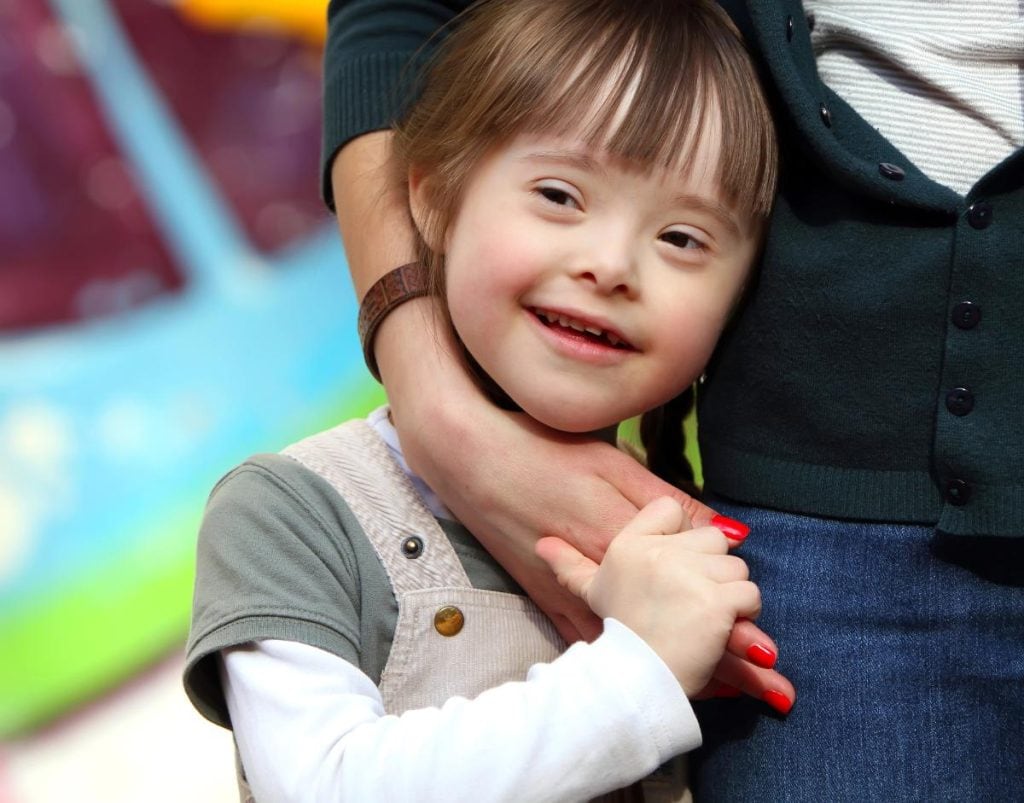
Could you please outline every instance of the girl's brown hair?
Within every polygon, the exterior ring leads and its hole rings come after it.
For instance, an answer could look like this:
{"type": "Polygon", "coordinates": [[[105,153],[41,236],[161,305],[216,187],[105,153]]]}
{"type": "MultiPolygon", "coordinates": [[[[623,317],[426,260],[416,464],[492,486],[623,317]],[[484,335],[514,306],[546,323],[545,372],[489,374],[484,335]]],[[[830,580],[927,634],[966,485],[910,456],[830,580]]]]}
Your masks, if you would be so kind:
{"type": "MultiPolygon", "coordinates": [[[[687,170],[707,125],[713,125],[721,141],[716,176],[724,200],[759,230],[771,209],[776,183],[777,148],[770,115],[755,70],[737,29],[713,0],[482,0],[463,14],[428,66],[411,111],[395,127],[395,163],[403,182],[413,167],[423,178],[429,213],[423,225],[423,259],[431,272],[432,286],[445,311],[443,256],[428,249],[424,242],[443,242],[473,169],[487,153],[522,133],[571,134],[583,124],[586,144],[642,166],[687,170]]],[[[693,476],[682,453],[682,420],[693,405],[691,390],[646,416],[640,430],[651,469],[678,485],[693,476]]]]}

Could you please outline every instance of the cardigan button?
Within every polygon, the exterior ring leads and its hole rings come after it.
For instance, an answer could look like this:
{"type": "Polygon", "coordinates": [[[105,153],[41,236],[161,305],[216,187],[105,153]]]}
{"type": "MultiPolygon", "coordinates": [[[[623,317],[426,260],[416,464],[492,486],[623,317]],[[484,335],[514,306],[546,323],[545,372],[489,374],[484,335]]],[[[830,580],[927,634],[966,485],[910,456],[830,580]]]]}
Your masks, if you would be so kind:
{"type": "Polygon", "coordinates": [[[945,399],[946,407],[951,414],[958,416],[964,416],[968,414],[973,410],[975,401],[973,394],[967,389],[962,387],[958,387],[948,391],[945,399]]]}
{"type": "Polygon", "coordinates": [[[883,162],[878,165],[879,173],[884,177],[896,181],[901,181],[905,176],[905,171],[898,166],[891,163],[883,162]]]}
{"type": "Polygon", "coordinates": [[[821,102],[819,110],[820,116],[822,121],[826,127],[831,128],[832,123],[831,118],[831,114],[827,106],[821,102]]]}
{"type": "Polygon", "coordinates": [[[794,30],[794,24],[792,16],[788,16],[786,23],[786,35],[787,41],[791,41],[793,36],[794,30]]]}
{"type": "Polygon", "coordinates": [[[983,202],[977,202],[969,207],[966,214],[968,222],[972,227],[978,230],[986,229],[991,224],[993,217],[993,210],[990,204],[983,202]]]}
{"type": "Polygon", "coordinates": [[[952,313],[952,321],[958,328],[966,330],[974,328],[979,322],[981,318],[981,310],[978,305],[969,301],[963,301],[954,306],[952,313]]]}
{"type": "Polygon", "coordinates": [[[960,507],[968,503],[971,493],[971,486],[965,481],[961,479],[951,479],[946,481],[944,489],[944,495],[947,502],[952,505],[960,507]]]}
{"type": "Polygon", "coordinates": [[[450,637],[457,635],[463,628],[465,621],[464,615],[460,609],[454,606],[444,606],[435,613],[434,622],[434,626],[436,631],[443,636],[450,637]]]}

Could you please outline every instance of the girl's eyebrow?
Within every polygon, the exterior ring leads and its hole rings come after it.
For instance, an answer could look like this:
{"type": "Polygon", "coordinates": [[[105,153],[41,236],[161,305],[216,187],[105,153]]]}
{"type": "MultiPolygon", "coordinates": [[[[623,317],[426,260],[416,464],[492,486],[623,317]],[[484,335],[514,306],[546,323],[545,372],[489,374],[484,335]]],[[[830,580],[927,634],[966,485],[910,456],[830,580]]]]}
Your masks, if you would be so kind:
{"type": "Polygon", "coordinates": [[[732,211],[718,200],[695,194],[683,194],[677,196],[672,200],[676,205],[688,207],[705,213],[716,219],[736,237],[741,237],[742,233],[738,222],[732,211]]]}
{"type": "Polygon", "coordinates": [[[518,161],[527,162],[544,162],[556,164],[567,164],[589,172],[606,172],[600,162],[582,151],[571,149],[550,150],[531,152],[518,157],[518,161]]]}

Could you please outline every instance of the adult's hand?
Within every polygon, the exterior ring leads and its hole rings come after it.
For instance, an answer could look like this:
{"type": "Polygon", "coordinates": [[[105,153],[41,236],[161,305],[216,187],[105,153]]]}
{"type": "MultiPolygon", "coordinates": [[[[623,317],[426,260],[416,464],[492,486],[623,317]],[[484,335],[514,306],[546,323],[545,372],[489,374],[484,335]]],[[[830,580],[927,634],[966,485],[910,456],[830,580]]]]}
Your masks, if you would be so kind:
{"type": "Polygon", "coordinates": [[[646,642],[677,678],[685,694],[691,698],[707,687],[726,648],[737,618],[756,618],[761,612],[761,596],[743,560],[728,553],[729,543],[721,531],[711,526],[683,531],[683,512],[676,499],[661,497],[648,504],[614,537],[601,563],[590,560],[560,538],[546,537],[537,542],[536,552],[551,568],[562,585],[585,601],[602,618],[614,617],[646,642]]]}
{"type": "Polygon", "coordinates": [[[739,558],[725,553],[731,542],[715,527],[690,528],[679,505],[672,499],[660,498],[647,505],[617,534],[600,565],[558,537],[544,537],[537,542],[536,552],[551,568],[562,585],[585,601],[598,615],[616,617],[647,642],[676,675],[689,697],[734,696],[745,693],[763,700],[781,713],[788,713],[796,697],[793,685],[773,668],[777,654],[775,643],[749,620],[760,614],[760,595],[749,580],[746,564],[739,558]]]}

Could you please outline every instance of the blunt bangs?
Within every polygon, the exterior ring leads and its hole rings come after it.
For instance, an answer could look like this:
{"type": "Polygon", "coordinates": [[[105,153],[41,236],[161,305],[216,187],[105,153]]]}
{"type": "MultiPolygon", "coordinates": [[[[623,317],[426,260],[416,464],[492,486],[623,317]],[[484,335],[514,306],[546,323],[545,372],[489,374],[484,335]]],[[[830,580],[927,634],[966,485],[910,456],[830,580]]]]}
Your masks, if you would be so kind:
{"type": "Polygon", "coordinates": [[[420,101],[404,126],[398,126],[398,148],[409,164],[418,164],[460,180],[486,151],[522,133],[565,135],[583,132],[585,143],[646,168],[659,167],[687,170],[706,135],[718,137],[716,180],[728,204],[754,220],[768,217],[775,193],[777,152],[771,117],[746,48],[728,16],[711,0],[598,0],[567,2],[556,0],[485,1],[473,8],[444,44],[441,56],[430,68],[420,101]],[[433,140],[433,147],[417,147],[417,140],[433,140]]]}

